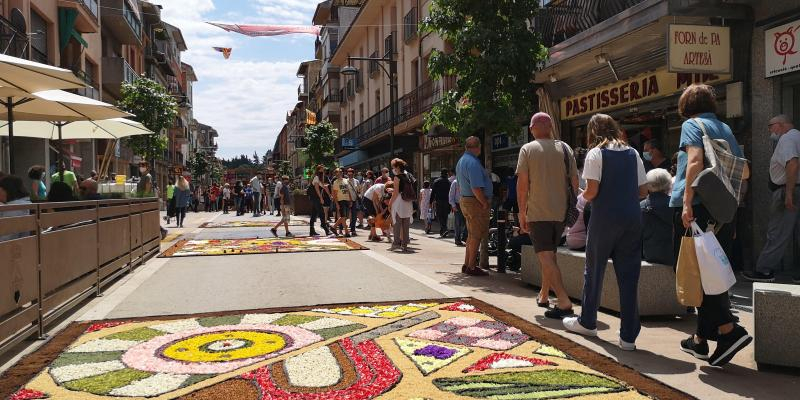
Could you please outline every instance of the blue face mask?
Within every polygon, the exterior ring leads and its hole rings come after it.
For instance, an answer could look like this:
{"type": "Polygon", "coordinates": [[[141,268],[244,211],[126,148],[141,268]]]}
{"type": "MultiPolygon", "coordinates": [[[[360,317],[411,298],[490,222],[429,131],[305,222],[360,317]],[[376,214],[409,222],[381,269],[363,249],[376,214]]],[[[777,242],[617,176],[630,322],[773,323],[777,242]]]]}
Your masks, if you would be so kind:
{"type": "Polygon", "coordinates": [[[644,160],[648,161],[652,161],[652,153],[650,152],[643,152],[643,156],[644,160]]]}

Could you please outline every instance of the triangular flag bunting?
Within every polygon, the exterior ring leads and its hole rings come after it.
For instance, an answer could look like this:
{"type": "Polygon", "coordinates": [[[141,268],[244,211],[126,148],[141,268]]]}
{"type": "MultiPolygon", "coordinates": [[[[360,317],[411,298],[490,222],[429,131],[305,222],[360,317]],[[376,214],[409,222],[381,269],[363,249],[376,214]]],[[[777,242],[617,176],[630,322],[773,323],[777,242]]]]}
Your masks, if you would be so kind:
{"type": "Polygon", "coordinates": [[[468,368],[463,371],[464,373],[485,371],[491,369],[518,368],[541,366],[556,366],[557,364],[549,361],[537,358],[532,358],[503,353],[494,353],[483,358],[468,368]]]}
{"type": "Polygon", "coordinates": [[[232,48],[214,47],[213,48],[213,49],[219,52],[221,52],[226,60],[229,59],[230,56],[232,51],[232,48]]]}
{"type": "Polygon", "coordinates": [[[416,366],[424,376],[426,376],[448,365],[472,351],[468,348],[437,344],[421,341],[409,339],[396,338],[395,341],[400,349],[416,366]]]}

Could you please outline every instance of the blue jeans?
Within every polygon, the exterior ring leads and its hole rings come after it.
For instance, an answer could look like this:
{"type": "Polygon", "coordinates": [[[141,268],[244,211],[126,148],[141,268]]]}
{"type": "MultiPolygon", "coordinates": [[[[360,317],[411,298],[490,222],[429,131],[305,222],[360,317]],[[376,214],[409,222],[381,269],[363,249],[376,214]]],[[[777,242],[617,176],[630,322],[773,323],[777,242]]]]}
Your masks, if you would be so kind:
{"type": "Polygon", "coordinates": [[[360,209],[360,198],[359,200],[353,201],[351,206],[350,215],[350,223],[349,225],[350,231],[354,233],[356,228],[356,224],[358,217],[358,212],[360,209]]]}
{"type": "Polygon", "coordinates": [[[463,213],[459,207],[457,207],[457,210],[454,215],[454,230],[455,242],[458,243],[465,241],[467,237],[466,221],[463,213]]]}
{"type": "Polygon", "coordinates": [[[261,207],[261,199],[260,197],[261,193],[259,192],[253,192],[253,216],[258,216],[260,215],[261,207]]]}

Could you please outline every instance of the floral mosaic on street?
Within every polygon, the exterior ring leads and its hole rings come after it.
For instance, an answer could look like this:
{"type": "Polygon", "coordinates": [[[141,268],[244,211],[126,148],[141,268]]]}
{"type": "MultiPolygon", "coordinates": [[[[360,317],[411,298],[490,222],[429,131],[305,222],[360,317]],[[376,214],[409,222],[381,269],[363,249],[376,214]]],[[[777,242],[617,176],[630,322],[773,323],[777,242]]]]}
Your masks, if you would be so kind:
{"type": "Polygon", "coordinates": [[[34,399],[135,398],[193,399],[217,398],[250,400],[273,399],[456,399],[460,398],[547,399],[563,398],[620,399],[647,399],[629,385],[574,361],[558,349],[539,342],[526,331],[507,324],[465,303],[418,302],[414,303],[336,307],[284,312],[219,313],[214,315],[174,319],[117,321],[86,324],[78,337],[26,384],[8,398],[16,400],[34,399]]]}
{"type": "Polygon", "coordinates": [[[318,252],[362,250],[366,248],[356,243],[342,238],[312,237],[295,237],[297,238],[235,239],[181,240],[161,255],[163,257],[181,257],[204,256],[259,254],[279,253],[318,252]]]}

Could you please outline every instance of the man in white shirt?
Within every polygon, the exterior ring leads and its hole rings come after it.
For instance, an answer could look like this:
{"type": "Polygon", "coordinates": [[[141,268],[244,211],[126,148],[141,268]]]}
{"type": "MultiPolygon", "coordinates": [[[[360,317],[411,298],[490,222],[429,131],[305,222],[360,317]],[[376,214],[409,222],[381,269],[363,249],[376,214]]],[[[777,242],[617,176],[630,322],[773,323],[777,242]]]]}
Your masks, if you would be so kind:
{"type": "MultiPolygon", "coordinates": [[[[772,198],[766,242],[757,261],[755,271],[742,273],[744,277],[749,281],[771,282],[775,280],[774,271],[779,268],[787,246],[792,242],[798,222],[798,208],[800,208],[800,188],[796,185],[800,178],[800,131],[794,128],[792,121],[785,115],[778,115],[771,119],[768,126],[772,137],[778,141],[770,161],[770,188],[772,192],[772,198]]],[[[794,270],[793,283],[800,283],[800,271],[794,270]]]]}
{"type": "Polygon", "coordinates": [[[276,182],[275,193],[274,191],[272,202],[273,200],[274,207],[277,211],[276,217],[277,216],[281,216],[280,203],[280,193],[283,184],[281,180],[277,179],[276,178],[276,182]]]}
{"type": "Polygon", "coordinates": [[[251,178],[250,182],[253,194],[253,217],[257,217],[260,216],[261,200],[261,193],[263,189],[262,186],[261,181],[259,178],[259,174],[258,174],[251,178]]]}

